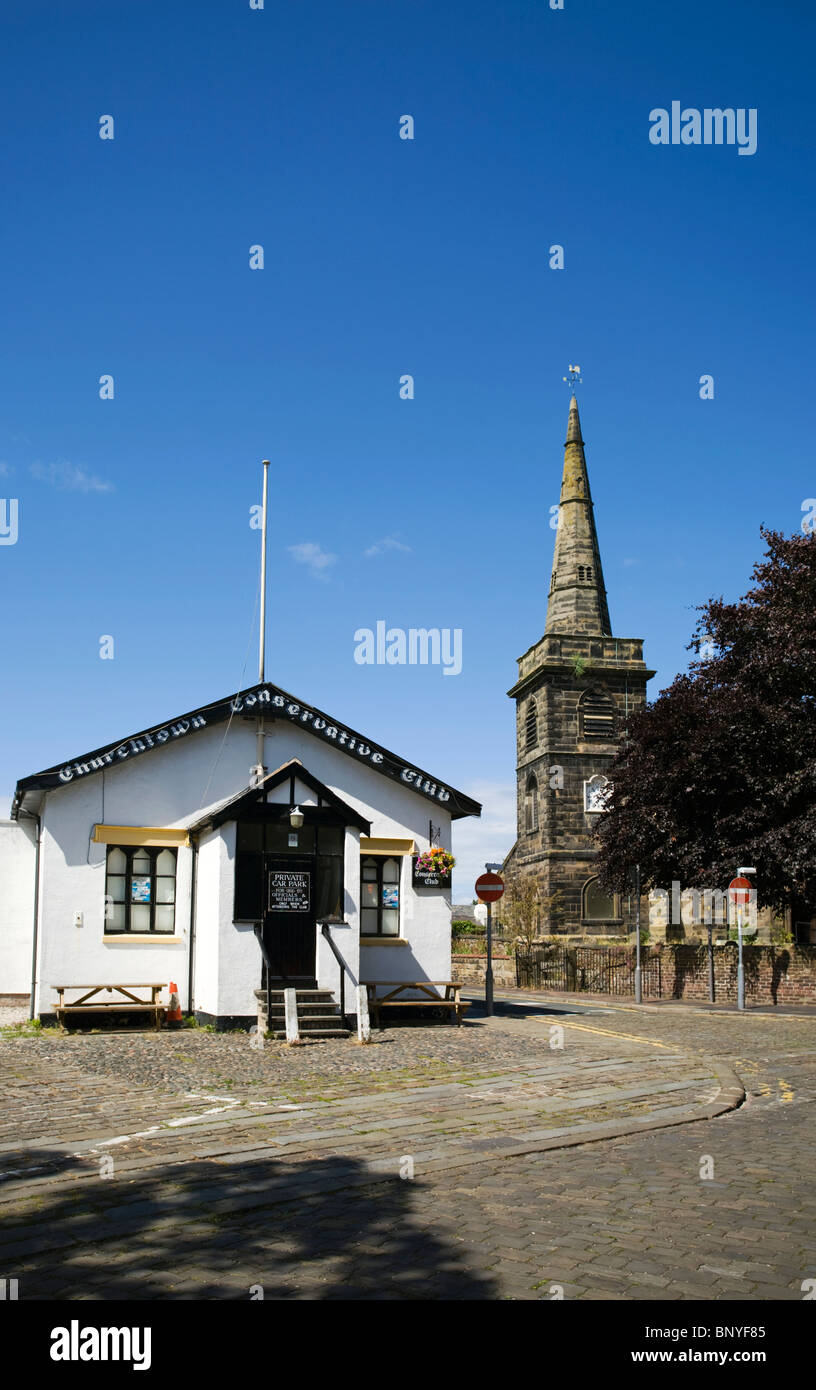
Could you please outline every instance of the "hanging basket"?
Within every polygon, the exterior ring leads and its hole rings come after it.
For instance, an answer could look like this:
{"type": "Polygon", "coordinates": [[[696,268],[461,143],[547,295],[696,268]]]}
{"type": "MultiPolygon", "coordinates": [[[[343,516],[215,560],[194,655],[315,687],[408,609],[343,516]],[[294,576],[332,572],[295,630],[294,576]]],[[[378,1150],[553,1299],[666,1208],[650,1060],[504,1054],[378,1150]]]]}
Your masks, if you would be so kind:
{"type": "Polygon", "coordinates": [[[440,847],[433,847],[414,858],[413,864],[413,886],[436,887],[445,888],[451,886],[451,873],[455,863],[454,856],[440,847]]]}

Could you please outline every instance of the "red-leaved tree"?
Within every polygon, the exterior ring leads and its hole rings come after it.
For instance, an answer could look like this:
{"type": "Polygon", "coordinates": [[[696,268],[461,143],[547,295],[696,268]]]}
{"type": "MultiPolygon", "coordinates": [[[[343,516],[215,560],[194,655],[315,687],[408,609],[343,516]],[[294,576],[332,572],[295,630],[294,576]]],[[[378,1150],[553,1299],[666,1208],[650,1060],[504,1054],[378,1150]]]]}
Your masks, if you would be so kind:
{"type": "Polygon", "coordinates": [[[624,744],[608,773],[614,786],[598,828],[601,876],[609,887],[625,890],[632,864],[639,861],[645,885],[664,886],[677,879],[685,886],[724,886],[740,864],[756,865],[757,904],[782,910],[794,895],[816,912],[816,534],[787,536],[762,528],[767,554],[753,569],[754,587],[736,604],[713,599],[698,609],[700,615],[689,649],[697,653],[687,674],[681,675],[647,708],[631,719],[624,744]]]}

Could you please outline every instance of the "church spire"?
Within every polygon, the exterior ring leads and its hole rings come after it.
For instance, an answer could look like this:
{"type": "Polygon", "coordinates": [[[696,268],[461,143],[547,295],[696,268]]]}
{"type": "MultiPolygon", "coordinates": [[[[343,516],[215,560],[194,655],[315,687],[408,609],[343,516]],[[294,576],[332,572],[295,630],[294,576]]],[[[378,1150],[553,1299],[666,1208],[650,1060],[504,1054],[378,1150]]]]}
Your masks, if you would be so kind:
{"type": "Polygon", "coordinates": [[[545,634],[573,634],[612,635],[581,431],[577,400],[573,394],[570,403],[558,523],[545,630],[545,634]]]}

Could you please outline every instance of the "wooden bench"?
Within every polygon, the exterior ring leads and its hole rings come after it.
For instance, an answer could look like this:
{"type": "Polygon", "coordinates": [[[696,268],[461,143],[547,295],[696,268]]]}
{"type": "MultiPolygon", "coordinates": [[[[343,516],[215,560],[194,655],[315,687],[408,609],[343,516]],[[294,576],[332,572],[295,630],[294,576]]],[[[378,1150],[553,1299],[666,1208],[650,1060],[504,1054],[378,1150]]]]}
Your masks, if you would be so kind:
{"type": "Polygon", "coordinates": [[[60,998],[56,1008],[57,1020],[63,1024],[65,1017],[75,1013],[96,1012],[107,1014],[119,1011],[152,1013],[157,1031],[161,1026],[161,1020],[166,1008],[158,1002],[158,994],[165,987],[165,983],[155,984],[113,985],[85,985],[53,986],[60,998]],[[67,990],[85,991],[80,998],[66,1001],[64,996],[67,990]],[[136,996],[134,990],[151,990],[150,1000],[136,996]],[[114,995],[113,999],[105,1000],[98,997],[103,992],[114,995]]]}
{"type": "Polygon", "coordinates": [[[471,1005],[467,1002],[462,1002],[460,996],[461,984],[450,981],[426,981],[390,982],[366,982],[370,1013],[376,1025],[383,1031],[382,1010],[403,1007],[413,1007],[430,1003],[455,1014],[457,1025],[461,1026],[462,1016],[471,1005]],[[421,991],[420,998],[399,998],[407,990],[421,991]],[[386,989],[390,992],[379,998],[376,993],[378,988],[386,989]],[[443,988],[445,992],[444,997],[433,991],[443,988]]]}

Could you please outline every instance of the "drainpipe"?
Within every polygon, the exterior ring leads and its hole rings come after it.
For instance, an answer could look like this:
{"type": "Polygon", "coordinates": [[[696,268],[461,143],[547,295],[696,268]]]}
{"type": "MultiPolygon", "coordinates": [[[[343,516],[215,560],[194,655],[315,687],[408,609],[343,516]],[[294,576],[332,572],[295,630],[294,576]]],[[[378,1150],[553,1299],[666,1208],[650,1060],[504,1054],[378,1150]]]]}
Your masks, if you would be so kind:
{"type": "Polygon", "coordinates": [[[30,817],[36,821],[37,827],[35,858],[35,874],[33,920],[33,933],[30,1006],[29,1018],[33,1020],[35,1016],[35,1000],[38,942],[38,920],[41,834],[42,830],[40,814],[38,814],[30,817]]]}
{"type": "Polygon", "coordinates": [[[197,873],[198,843],[191,837],[192,854],[190,900],[190,910],[188,936],[188,988],[187,995],[188,1015],[193,1013],[194,946],[197,873]]]}

